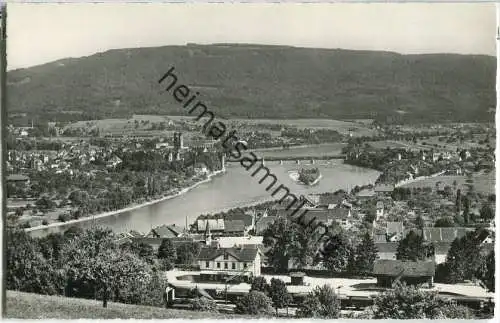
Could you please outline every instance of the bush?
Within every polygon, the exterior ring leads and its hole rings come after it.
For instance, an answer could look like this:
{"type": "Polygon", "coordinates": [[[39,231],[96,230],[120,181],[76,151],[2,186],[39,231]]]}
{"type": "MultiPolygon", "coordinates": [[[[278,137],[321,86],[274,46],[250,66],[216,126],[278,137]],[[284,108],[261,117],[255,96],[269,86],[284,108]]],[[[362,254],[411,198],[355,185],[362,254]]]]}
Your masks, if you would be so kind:
{"type": "Polygon", "coordinates": [[[69,220],[70,220],[70,216],[68,214],[64,213],[60,214],[59,213],[58,220],[61,222],[65,222],[69,220]]]}
{"type": "Polygon", "coordinates": [[[44,219],[42,222],[42,225],[48,225],[49,224],[47,220],[44,219]]]}
{"type": "Polygon", "coordinates": [[[260,315],[272,315],[274,311],[272,304],[272,300],[267,296],[263,293],[258,291],[251,291],[239,300],[236,305],[235,309],[235,313],[241,314],[260,315]]]}
{"type": "Polygon", "coordinates": [[[172,262],[168,259],[160,259],[162,258],[158,259],[159,266],[161,270],[166,271],[172,270],[174,267],[172,262]]]}
{"type": "Polygon", "coordinates": [[[215,301],[207,298],[205,297],[198,297],[196,298],[195,298],[190,301],[191,309],[195,311],[210,312],[218,312],[217,305],[215,301]]]}
{"type": "Polygon", "coordinates": [[[439,297],[436,291],[423,291],[414,286],[407,286],[404,284],[398,284],[393,290],[389,290],[376,297],[374,304],[374,319],[433,319],[462,318],[460,319],[472,318],[471,312],[466,308],[444,300],[439,297]]]}
{"type": "Polygon", "coordinates": [[[340,303],[335,292],[333,288],[327,285],[321,286],[323,287],[318,286],[311,292],[307,295],[297,312],[297,316],[303,318],[317,318],[334,319],[339,317],[340,313],[340,303]]]}
{"type": "Polygon", "coordinates": [[[436,266],[436,268],[434,280],[437,283],[448,283],[449,281],[449,276],[450,272],[448,266],[447,267],[446,263],[441,263],[436,266]]]}
{"type": "Polygon", "coordinates": [[[474,317],[472,313],[469,308],[464,306],[458,305],[454,303],[450,303],[448,304],[440,307],[436,312],[436,318],[441,319],[473,319],[474,317]]]}
{"type": "Polygon", "coordinates": [[[256,276],[258,277],[253,277],[251,281],[251,290],[253,291],[257,291],[262,292],[266,294],[269,292],[270,286],[267,281],[263,276],[256,276]]]}

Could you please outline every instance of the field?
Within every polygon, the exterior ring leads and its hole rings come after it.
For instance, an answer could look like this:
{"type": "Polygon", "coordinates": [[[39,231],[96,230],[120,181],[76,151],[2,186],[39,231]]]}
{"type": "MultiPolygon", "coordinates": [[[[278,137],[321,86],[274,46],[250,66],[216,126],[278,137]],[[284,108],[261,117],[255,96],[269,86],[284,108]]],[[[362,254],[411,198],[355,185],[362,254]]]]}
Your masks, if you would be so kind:
{"type": "Polygon", "coordinates": [[[168,131],[155,131],[149,130],[151,123],[166,122],[168,125],[169,119],[163,116],[153,116],[155,115],[141,116],[136,115],[129,119],[121,118],[123,119],[105,119],[86,121],[80,121],[67,125],[64,129],[89,128],[99,128],[99,130],[102,134],[123,135],[129,135],[133,134],[139,136],[141,135],[164,134],[168,131]],[[139,122],[137,129],[135,126],[135,121],[139,122]],[[140,122],[145,122],[148,121],[148,124],[143,124],[140,122]]]}
{"type": "Polygon", "coordinates": [[[414,143],[408,142],[389,140],[383,140],[381,141],[373,141],[367,142],[369,145],[377,149],[384,149],[388,147],[392,149],[400,149],[415,148],[413,144],[414,143]]]}
{"type": "MultiPolygon", "coordinates": [[[[246,124],[245,128],[260,125],[274,125],[293,126],[302,129],[306,128],[315,129],[332,129],[344,134],[352,132],[353,136],[370,136],[376,134],[376,130],[370,128],[369,124],[371,120],[364,119],[349,121],[344,121],[329,119],[243,119],[235,118],[233,119],[219,119],[227,125],[238,124],[246,124]]],[[[192,117],[184,116],[168,116],[173,120],[187,120],[192,119],[192,117]]],[[[217,120],[217,115],[216,111],[213,111],[216,116],[217,120]]]]}
{"type": "MultiPolygon", "coordinates": [[[[179,130],[181,126],[172,117],[157,115],[135,115],[128,119],[124,118],[103,119],[86,121],[79,121],[66,125],[64,129],[72,129],[85,128],[90,129],[99,128],[100,134],[105,135],[121,136],[154,137],[172,137],[174,132],[179,130]],[[165,121],[166,130],[152,130],[151,128],[152,124],[158,124],[165,121]]],[[[188,139],[192,137],[199,137],[200,135],[201,124],[193,120],[191,123],[193,127],[192,131],[183,130],[184,138],[188,139]]],[[[60,139],[60,137],[55,137],[56,139],[60,139]]],[[[63,139],[67,140],[67,136],[63,139]]],[[[82,138],[76,138],[79,140],[82,138]]]]}
{"type": "MultiPolygon", "coordinates": [[[[450,143],[446,143],[446,141],[439,141],[439,136],[434,136],[423,140],[419,140],[420,144],[427,149],[429,149],[438,145],[442,149],[450,151],[457,151],[457,149],[473,149],[482,147],[486,146],[483,144],[479,144],[478,142],[485,139],[485,135],[475,135],[473,140],[465,140],[462,142],[457,141],[450,143]],[[427,145],[422,145],[424,141],[427,145]]],[[[490,139],[489,143],[491,146],[495,146],[495,140],[494,136],[490,139]]]]}
{"type": "Polygon", "coordinates": [[[116,303],[108,303],[108,308],[103,308],[101,301],[41,295],[21,292],[7,291],[5,313],[5,318],[28,319],[211,319],[245,318],[245,316],[237,315],[201,312],[145,306],[131,305],[116,303]]]}
{"type": "MultiPolygon", "coordinates": [[[[437,182],[442,182],[451,187],[453,187],[453,182],[456,181],[457,183],[457,187],[464,191],[469,189],[465,186],[467,177],[456,175],[452,176],[439,176],[427,179],[417,181],[409,184],[403,185],[403,187],[430,187],[434,188],[437,182]]],[[[495,174],[496,173],[492,172],[487,174],[477,174],[472,177],[474,189],[478,192],[489,194],[495,193],[495,174]]]]}

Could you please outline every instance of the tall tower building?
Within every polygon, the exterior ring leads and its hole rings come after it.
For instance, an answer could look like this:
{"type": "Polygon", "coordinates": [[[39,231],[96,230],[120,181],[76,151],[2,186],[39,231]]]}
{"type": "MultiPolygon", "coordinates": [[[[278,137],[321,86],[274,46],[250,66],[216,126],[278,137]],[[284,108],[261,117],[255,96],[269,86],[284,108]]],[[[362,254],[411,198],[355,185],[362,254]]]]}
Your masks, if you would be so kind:
{"type": "Polygon", "coordinates": [[[181,132],[174,132],[174,148],[175,150],[179,150],[184,148],[183,141],[183,136],[181,132]]]}
{"type": "Polygon", "coordinates": [[[178,134],[179,148],[182,149],[184,148],[183,139],[183,135],[180,131],[178,134]]]}

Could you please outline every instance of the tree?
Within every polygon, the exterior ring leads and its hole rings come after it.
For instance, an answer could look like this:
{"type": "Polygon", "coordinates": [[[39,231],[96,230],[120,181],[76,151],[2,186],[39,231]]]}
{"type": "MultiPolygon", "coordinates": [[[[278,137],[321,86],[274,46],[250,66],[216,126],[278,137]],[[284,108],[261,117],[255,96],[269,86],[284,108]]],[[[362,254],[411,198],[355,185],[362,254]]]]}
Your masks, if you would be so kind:
{"type": "Polygon", "coordinates": [[[65,244],[62,251],[63,267],[66,274],[66,296],[73,297],[100,298],[103,302],[103,307],[107,306],[108,299],[126,303],[152,305],[158,305],[163,300],[162,295],[165,285],[164,280],[158,274],[153,267],[128,248],[118,248],[110,231],[98,228],[84,231],[79,237],[69,239],[65,244]]]}
{"type": "Polygon", "coordinates": [[[373,210],[369,210],[366,214],[363,220],[363,221],[367,222],[371,224],[375,221],[376,217],[376,212],[373,210]]]}
{"type": "Polygon", "coordinates": [[[46,197],[42,197],[35,202],[35,205],[41,210],[49,210],[55,207],[55,202],[46,197]]]}
{"type": "Polygon", "coordinates": [[[266,279],[262,276],[256,276],[258,277],[254,277],[251,282],[251,290],[259,291],[265,293],[266,295],[269,291],[270,286],[269,285],[266,279]]]}
{"type": "Polygon", "coordinates": [[[179,264],[189,265],[193,263],[195,259],[199,252],[200,247],[199,244],[195,243],[183,243],[178,246],[176,250],[177,258],[176,263],[179,264]]]}
{"type": "Polygon", "coordinates": [[[133,242],[126,243],[121,246],[121,248],[129,251],[134,253],[149,263],[153,263],[154,257],[154,251],[151,245],[148,244],[144,242],[132,241],[133,242]]]}
{"type": "Polygon", "coordinates": [[[110,272],[112,269],[109,263],[112,256],[110,249],[113,248],[113,242],[109,231],[96,228],[97,229],[85,231],[77,239],[73,238],[68,240],[61,251],[62,257],[65,261],[66,283],[66,296],[95,297],[97,292],[102,293],[103,307],[106,307],[109,295],[111,275],[110,272]]]}
{"type": "Polygon", "coordinates": [[[488,204],[484,204],[481,209],[480,211],[480,215],[483,220],[484,221],[486,222],[491,220],[494,219],[494,213],[490,205],[488,204]]]}
{"type": "Polygon", "coordinates": [[[462,215],[464,223],[464,224],[468,225],[470,218],[470,213],[469,215],[470,207],[470,201],[468,197],[466,196],[462,199],[463,211],[462,215]]]}
{"type": "Polygon", "coordinates": [[[361,243],[356,247],[354,264],[353,268],[355,269],[357,273],[362,274],[369,274],[373,272],[373,268],[374,262],[378,257],[378,251],[375,245],[373,240],[368,232],[363,236],[361,243]]]}
{"type": "Polygon", "coordinates": [[[5,278],[6,289],[34,293],[53,295],[61,294],[64,289],[64,281],[62,272],[55,267],[54,263],[45,259],[39,249],[38,243],[25,232],[21,230],[12,230],[8,229],[6,232],[5,260],[6,264],[5,278]]]}
{"type": "Polygon", "coordinates": [[[177,258],[176,248],[175,247],[170,239],[163,239],[158,249],[157,257],[163,262],[163,266],[165,270],[169,270],[172,269],[173,265],[175,262],[177,258]]]}
{"type": "Polygon", "coordinates": [[[480,280],[482,286],[490,292],[495,292],[495,253],[493,249],[485,259],[479,269],[476,275],[480,280]]]}
{"type": "Polygon", "coordinates": [[[423,219],[419,214],[415,220],[415,225],[416,225],[418,229],[422,230],[424,226],[424,221],[423,219]]]}
{"type": "Polygon", "coordinates": [[[263,234],[263,243],[265,247],[270,249],[266,253],[270,266],[280,271],[287,271],[289,260],[293,258],[299,248],[298,245],[296,231],[293,225],[293,223],[285,218],[279,218],[267,228],[263,234]]]}
{"type": "Polygon", "coordinates": [[[18,208],[16,208],[15,212],[15,216],[17,217],[21,217],[23,215],[23,211],[24,211],[22,207],[18,208]]]}
{"type": "Polygon", "coordinates": [[[68,198],[72,203],[74,205],[78,207],[81,207],[87,205],[89,202],[89,195],[87,192],[79,190],[71,192],[68,198]]]}
{"type": "Polygon", "coordinates": [[[293,263],[300,269],[313,264],[315,261],[319,246],[319,234],[318,230],[312,230],[307,226],[302,226],[295,224],[292,226],[292,230],[294,230],[295,234],[296,243],[291,245],[292,251],[291,249],[293,263]]]}
{"type": "Polygon", "coordinates": [[[467,308],[455,305],[453,303],[445,301],[439,297],[437,292],[433,291],[425,291],[413,286],[408,286],[398,283],[393,290],[388,290],[376,297],[374,302],[373,313],[375,319],[431,319],[460,318],[464,319],[473,317],[467,308]]]}
{"type": "Polygon", "coordinates": [[[352,247],[346,237],[342,233],[338,233],[331,236],[326,243],[324,248],[322,252],[322,257],[324,265],[331,271],[336,272],[342,272],[347,270],[351,257],[353,252],[352,247]]]}
{"type": "Polygon", "coordinates": [[[301,318],[312,318],[335,319],[340,316],[340,301],[337,296],[333,288],[328,285],[318,286],[308,294],[301,305],[297,311],[297,316],[301,318]]]}
{"type": "Polygon", "coordinates": [[[400,241],[398,245],[396,255],[396,259],[400,260],[415,261],[421,260],[425,260],[432,255],[433,249],[432,245],[425,245],[424,243],[423,236],[418,234],[413,231],[410,231],[405,238],[400,241]]]}
{"type": "Polygon", "coordinates": [[[273,305],[276,310],[276,315],[278,315],[278,309],[281,308],[288,307],[288,304],[292,301],[291,295],[289,295],[287,290],[286,285],[282,280],[276,278],[272,278],[269,290],[269,296],[271,297],[273,305]]]}
{"type": "Polygon", "coordinates": [[[443,217],[438,219],[437,219],[434,225],[434,227],[454,227],[455,225],[455,224],[452,218],[448,217],[443,217]]]}
{"type": "Polygon", "coordinates": [[[456,238],[452,243],[448,252],[445,263],[448,270],[447,278],[449,282],[454,283],[462,281],[466,279],[472,279],[477,272],[482,260],[481,249],[481,242],[477,237],[477,232],[470,232],[460,238],[456,238]]]}
{"type": "Polygon", "coordinates": [[[274,311],[272,305],[272,300],[267,296],[263,293],[258,291],[251,291],[241,298],[237,303],[235,309],[235,313],[241,314],[260,315],[271,315],[274,311]]]}

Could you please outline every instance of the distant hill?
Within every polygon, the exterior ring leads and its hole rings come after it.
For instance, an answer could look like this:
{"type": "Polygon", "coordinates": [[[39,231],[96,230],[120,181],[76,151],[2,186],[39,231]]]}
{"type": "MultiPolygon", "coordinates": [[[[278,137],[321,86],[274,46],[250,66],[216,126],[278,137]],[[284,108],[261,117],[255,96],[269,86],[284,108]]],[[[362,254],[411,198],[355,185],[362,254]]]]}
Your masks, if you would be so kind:
{"type": "Polygon", "coordinates": [[[59,121],[64,115],[79,119],[98,117],[122,117],[134,114],[184,114],[180,105],[156,82],[173,65],[180,82],[196,89],[201,93],[199,97],[219,116],[253,118],[331,118],[335,119],[372,118],[380,120],[415,121],[494,121],[496,59],[490,56],[445,54],[405,55],[390,52],[300,48],[279,46],[221,44],[209,45],[191,45],[112,50],[86,57],[66,59],[30,68],[8,72],[8,99],[10,113],[22,112],[48,119],[56,116],[59,121]]]}
{"type": "Polygon", "coordinates": [[[11,291],[6,291],[5,318],[28,319],[234,319],[247,319],[250,317],[243,315],[200,312],[176,309],[168,309],[157,307],[124,304],[109,302],[107,308],[102,308],[102,301],[83,299],[61,297],[11,291]]]}

